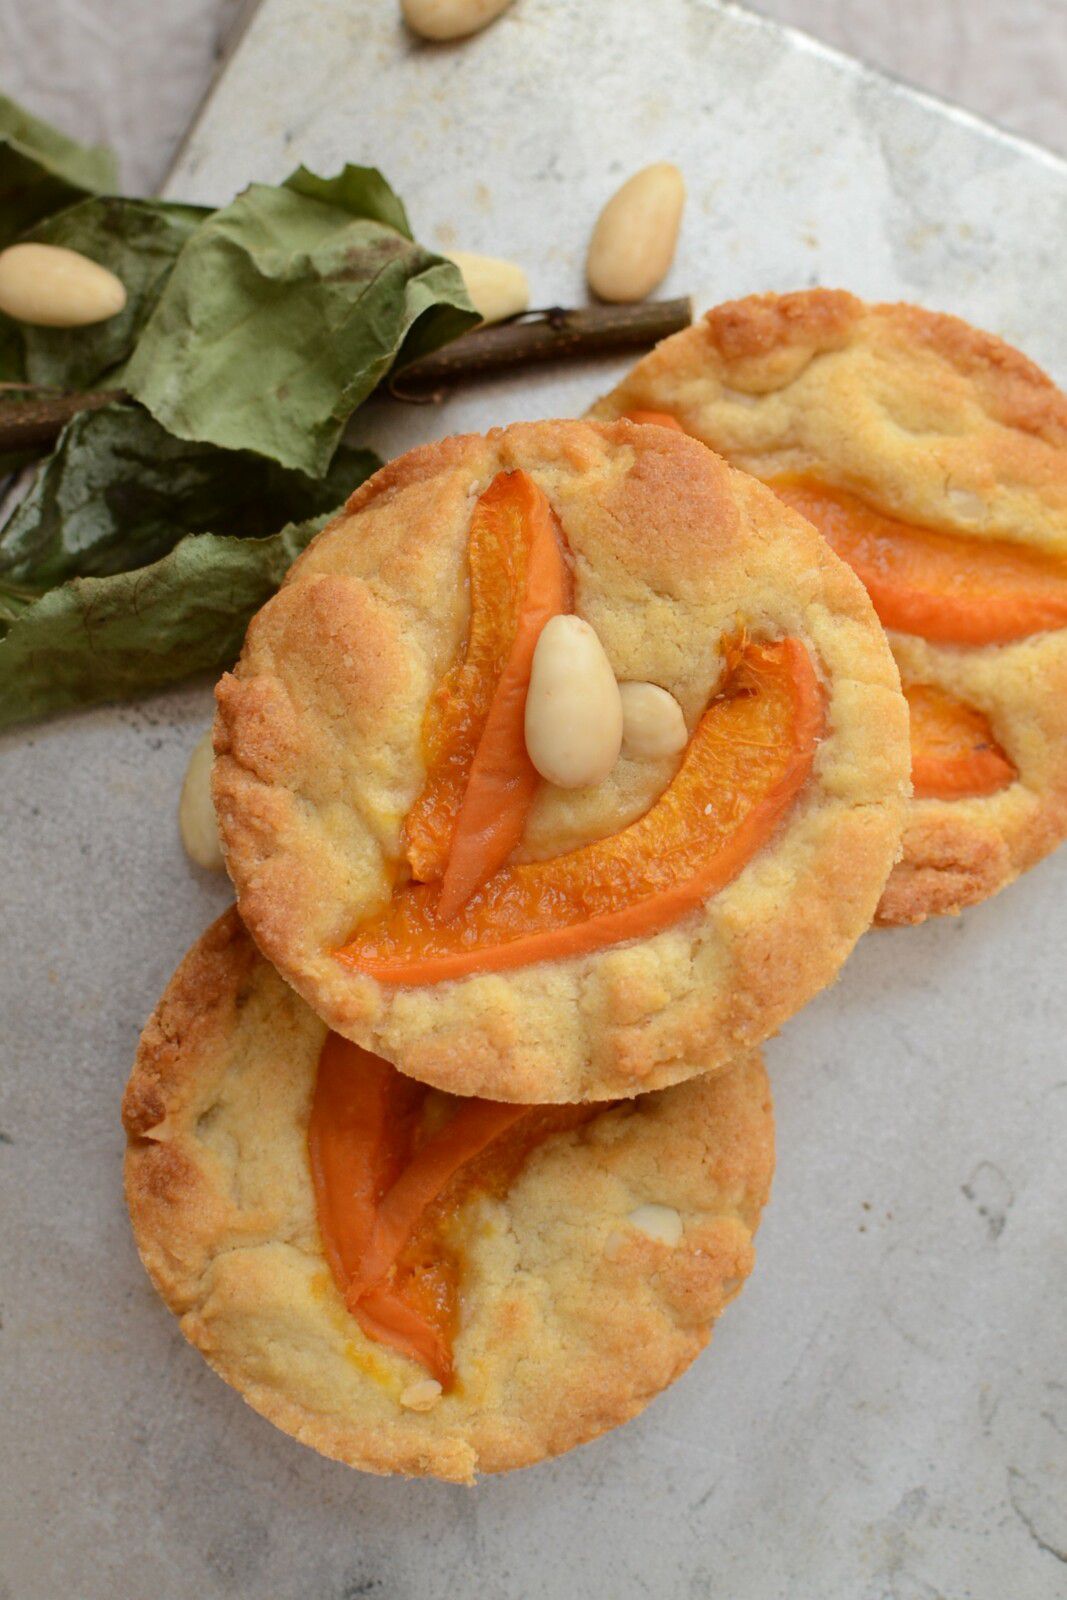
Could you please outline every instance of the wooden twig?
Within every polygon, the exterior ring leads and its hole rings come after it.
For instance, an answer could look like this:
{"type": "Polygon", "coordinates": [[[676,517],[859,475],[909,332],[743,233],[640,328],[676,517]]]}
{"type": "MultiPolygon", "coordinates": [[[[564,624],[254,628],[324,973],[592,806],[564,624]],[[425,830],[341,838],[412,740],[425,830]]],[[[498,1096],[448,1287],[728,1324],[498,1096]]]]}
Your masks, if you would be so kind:
{"type": "Polygon", "coordinates": [[[523,318],[474,330],[402,369],[388,381],[388,392],[396,398],[423,402],[437,398],[455,383],[509,369],[558,360],[575,359],[648,346],[692,323],[692,302],[687,298],[619,306],[601,305],[574,309],[554,308],[525,314],[523,318]]]}
{"type": "MultiPolygon", "coordinates": [[[[453,384],[505,370],[560,360],[575,359],[646,347],[691,324],[692,301],[683,298],[621,306],[600,305],[574,309],[554,307],[462,335],[441,349],[415,361],[387,381],[386,391],[398,399],[425,402],[441,398],[453,384]]],[[[0,385],[0,454],[48,450],[68,422],[81,411],[96,409],[130,398],[122,389],[70,392],[28,384],[4,383],[0,385]]]]}
{"type": "Polygon", "coordinates": [[[25,384],[0,383],[0,454],[47,449],[53,444],[64,426],[81,411],[97,409],[128,397],[122,390],[69,392],[25,384]]]}

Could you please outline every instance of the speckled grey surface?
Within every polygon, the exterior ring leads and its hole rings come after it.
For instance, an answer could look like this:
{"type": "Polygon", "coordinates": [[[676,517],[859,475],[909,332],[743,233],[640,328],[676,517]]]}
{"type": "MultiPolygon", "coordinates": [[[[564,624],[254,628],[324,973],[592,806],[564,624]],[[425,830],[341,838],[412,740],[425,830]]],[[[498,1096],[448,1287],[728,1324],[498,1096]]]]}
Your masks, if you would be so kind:
{"type": "MultiPolygon", "coordinates": [[[[139,1269],[120,1202],[118,1100],[139,1027],[180,953],[227,897],[219,883],[186,867],[173,816],[184,759],[210,713],[208,685],[131,707],[88,713],[0,739],[0,838],[4,842],[0,1166],[0,1376],[6,1469],[0,1476],[1,1600],[183,1600],[190,1595],[262,1600],[511,1600],[712,1596],[736,1600],[1044,1600],[1062,1591],[1067,1556],[1064,1190],[1067,853],[963,920],[865,939],[843,976],[772,1045],[781,1164],[754,1277],[695,1369],[633,1424],[568,1458],[470,1491],[363,1478],[313,1456],[250,1413],[182,1342],[139,1269]]],[[[379,161],[403,193],[423,237],[511,254],[527,263],[540,301],[575,298],[589,219],[620,174],[655,156],[679,160],[692,190],[683,246],[668,287],[707,304],[726,294],[822,281],[952,308],[1009,335],[1065,380],[1064,270],[1067,168],[748,17],[694,0],[526,0],[496,28],[460,50],[411,49],[390,7],[335,0],[268,0],[173,178],[173,193],[220,200],[251,176],[278,177],[298,159],[329,169],[344,157],[379,161]]],[[[613,374],[606,366],[481,387],[440,410],[376,408],[363,433],[385,451],[458,427],[580,409],[613,374]]]]}

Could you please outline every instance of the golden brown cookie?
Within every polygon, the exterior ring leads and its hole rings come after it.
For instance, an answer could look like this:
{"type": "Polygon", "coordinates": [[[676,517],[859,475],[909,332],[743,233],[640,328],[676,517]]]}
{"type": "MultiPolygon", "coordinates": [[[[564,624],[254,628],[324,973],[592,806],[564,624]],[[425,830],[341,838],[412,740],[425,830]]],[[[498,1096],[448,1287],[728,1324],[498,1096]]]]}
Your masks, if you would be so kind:
{"type": "MultiPolygon", "coordinates": [[[[327,1258],[309,1155],[309,1126],[326,1027],[261,958],[233,911],[214,924],[180,965],[142,1038],[124,1102],[127,1198],[140,1253],[155,1285],[191,1343],[256,1410],[313,1449],[366,1470],[473,1482],[474,1476],[529,1464],[571,1448],[630,1418],[686,1368],[707,1342],[712,1323],[752,1269],[752,1240],[773,1172],[773,1127],[768,1083],[757,1055],[730,1071],[609,1108],[583,1106],[578,1124],[540,1139],[517,1168],[481,1170],[479,1181],[446,1193],[440,1233],[457,1273],[459,1298],[451,1377],[441,1386],[420,1363],[370,1335],[349,1310],[327,1258]]],[[[436,1129],[479,1106],[425,1089],[378,1063],[421,1102],[436,1129]]],[[[533,1109],[529,1117],[561,1116],[562,1108],[533,1109]]]]}
{"type": "Polygon", "coordinates": [[[908,766],[906,711],[891,655],[863,587],[802,518],[750,477],[734,472],[693,441],[664,430],[568,421],[531,424],[442,441],[399,458],[362,487],[293,568],[281,590],[252,621],[238,667],[219,684],[214,790],[227,861],[244,921],[263,952],[330,1026],[440,1089],[526,1103],[612,1098],[721,1068],[765,1038],[833,977],[869,921],[898,850],[908,766]],[[495,590],[483,547],[488,503],[519,482],[557,528],[541,552],[550,568],[557,537],[565,573],[538,583],[595,628],[618,680],[652,681],[677,698],[688,726],[688,749],[656,760],[620,759],[604,781],[583,789],[535,786],[511,855],[460,909],[436,917],[442,839],[434,831],[451,779],[440,775],[441,723],[463,699],[469,663],[497,646],[479,624],[495,590]]]}
{"type": "Polygon", "coordinates": [[[1048,377],[1017,351],[955,318],[904,305],[867,305],[843,291],[814,290],[795,294],[755,296],[717,307],[699,324],[659,345],[592,413],[604,419],[637,410],[664,413],[735,465],[779,487],[791,504],[809,515],[866,580],[889,635],[912,710],[915,793],[905,829],[903,854],[878,908],[881,923],[918,923],[930,915],[953,913],[998,891],[1060,843],[1067,829],[1067,402],[1048,377]]]}

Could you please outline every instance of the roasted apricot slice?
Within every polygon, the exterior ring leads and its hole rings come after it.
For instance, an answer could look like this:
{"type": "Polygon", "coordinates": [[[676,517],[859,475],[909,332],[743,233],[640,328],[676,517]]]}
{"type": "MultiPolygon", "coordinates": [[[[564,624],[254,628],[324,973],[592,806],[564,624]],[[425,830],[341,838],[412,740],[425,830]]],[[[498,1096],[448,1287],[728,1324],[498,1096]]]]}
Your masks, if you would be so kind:
{"type": "Polygon", "coordinates": [[[334,1280],[366,1335],[422,1364],[447,1389],[451,1383],[462,1263],[447,1233],[454,1213],[475,1187],[498,1196],[505,1193],[533,1149],[552,1134],[578,1125],[603,1110],[603,1106],[528,1107],[475,1099],[459,1102],[436,1127],[424,1116],[430,1092],[377,1056],[331,1033],[321,1052],[309,1123],[309,1157],[321,1237],[334,1280]]]}
{"type": "Polygon", "coordinates": [[[674,779],[645,816],[619,832],[556,858],[500,868],[452,917],[440,916],[438,890],[426,884],[402,885],[379,914],[365,922],[336,957],[344,964],[391,984],[423,984],[574,955],[656,932],[696,909],[738,874],[769,838],[810,774],[823,720],[823,698],[812,662],[802,642],[790,637],[772,644],[751,644],[728,651],[728,679],[705,711],[674,779]]]}
{"type": "Polygon", "coordinates": [[[865,586],[884,626],[934,642],[978,646],[1010,642],[1039,632],[1067,626],[1067,562],[1010,541],[969,538],[909,524],[876,511],[857,496],[804,479],[779,478],[769,484],[780,497],[817,526],[837,554],[851,566],[865,586]]]}
{"type": "Polygon", "coordinates": [[[1017,771],[995,739],[989,720],[983,713],[932,685],[916,684],[904,686],[910,714],[913,790],[917,798],[953,799],[990,795],[1014,781],[1017,771]]]}
{"type": "Polygon", "coordinates": [[[526,751],[523,733],[524,706],[534,648],[546,620],[569,606],[571,584],[561,531],[545,494],[525,472],[500,472],[475,503],[469,535],[470,621],[464,657],[449,670],[429,702],[422,732],[427,779],[405,822],[405,845],[414,878],[426,883],[442,879],[441,911],[451,916],[504,861],[520,839],[539,779],[526,751]]]}
{"type": "Polygon", "coordinates": [[[636,409],[623,414],[623,419],[639,425],[654,425],[684,432],[682,425],[672,414],[651,410],[636,409]]]}

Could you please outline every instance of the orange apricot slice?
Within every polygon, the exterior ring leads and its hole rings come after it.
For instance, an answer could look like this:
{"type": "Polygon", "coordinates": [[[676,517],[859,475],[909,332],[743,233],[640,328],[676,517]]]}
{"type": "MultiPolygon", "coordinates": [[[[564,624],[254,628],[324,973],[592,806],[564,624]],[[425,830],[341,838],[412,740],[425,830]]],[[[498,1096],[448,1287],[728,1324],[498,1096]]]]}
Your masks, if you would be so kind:
{"type": "Polygon", "coordinates": [[[646,815],[624,829],[559,857],[500,868],[454,916],[441,917],[435,887],[411,883],[398,888],[385,908],[357,929],[350,943],[335,953],[343,964],[391,984],[424,984],[575,955],[655,933],[695,910],[735,877],[767,841],[809,777],[823,723],[823,699],[813,664],[801,640],[789,638],[770,644],[750,644],[728,651],[728,679],[705,711],[674,779],[646,815]]]}
{"type": "Polygon", "coordinates": [[[423,1115],[429,1091],[377,1056],[331,1033],[320,1055],[308,1131],[309,1159],[324,1252],[347,1307],[367,1336],[419,1362],[447,1389],[453,1381],[453,1340],[457,1323],[461,1263],[446,1236],[449,1220],[474,1186],[497,1195],[505,1193],[532,1150],[550,1134],[576,1126],[603,1110],[603,1106],[526,1107],[476,1099],[464,1100],[441,1126],[428,1132],[423,1115]]]}
{"type": "Polygon", "coordinates": [[[664,427],[683,432],[685,431],[678,419],[669,413],[652,410],[634,409],[623,414],[623,419],[639,425],[652,425],[664,427]]]}
{"type": "Polygon", "coordinates": [[[904,686],[910,714],[913,791],[917,798],[953,799],[991,795],[1015,781],[1016,768],[997,743],[987,716],[932,685],[915,684],[904,686]]]}
{"type": "Polygon", "coordinates": [[[780,478],[769,483],[778,496],[816,525],[838,555],[851,566],[866,587],[883,626],[940,643],[979,646],[1008,642],[1067,625],[1067,564],[1045,553],[1005,540],[974,539],[911,525],[876,511],[855,495],[803,479],[780,478]]]}
{"type": "Polygon", "coordinates": [[[380,1282],[395,1264],[429,1205],[438,1197],[456,1172],[484,1150],[496,1137],[525,1113],[525,1106],[469,1098],[459,1106],[454,1116],[424,1143],[382,1199],[376,1214],[374,1227],[350,1286],[350,1294],[355,1301],[369,1288],[380,1282]]]}
{"type": "MultiPolygon", "coordinates": [[[[345,1296],[372,1237],[380,1199],[403,1170],[409,1151],[420,1101],[419,1087],[379,1058],[337,1035],[329,1034],[321,1052],[308,1129],[309,1160],[323,1248],[335,1282],[345,1296]]],[[[369,1336],[419,1361],[435,1373],[449,1370],[447,1346],[433,1322],[398,1295],[379,1290],[364,1308],[349,1306],[369,1336]]]]}
{"type": "Polygon", "coordinates": [[[441,879],[441,910],[451,916],[503,862],[519,842],[539,779],[525,748],[522,720],[534,648],[546,620],[569,606],[571,582],[559,526],[545,494],[525,472],[498,473],[475,505],[469,536],[470,622],[464,658],[451,668],[431,698],[422,731],[428,777],[405,822],[405,842],[413,876],[424,883],[441,879]]]}

